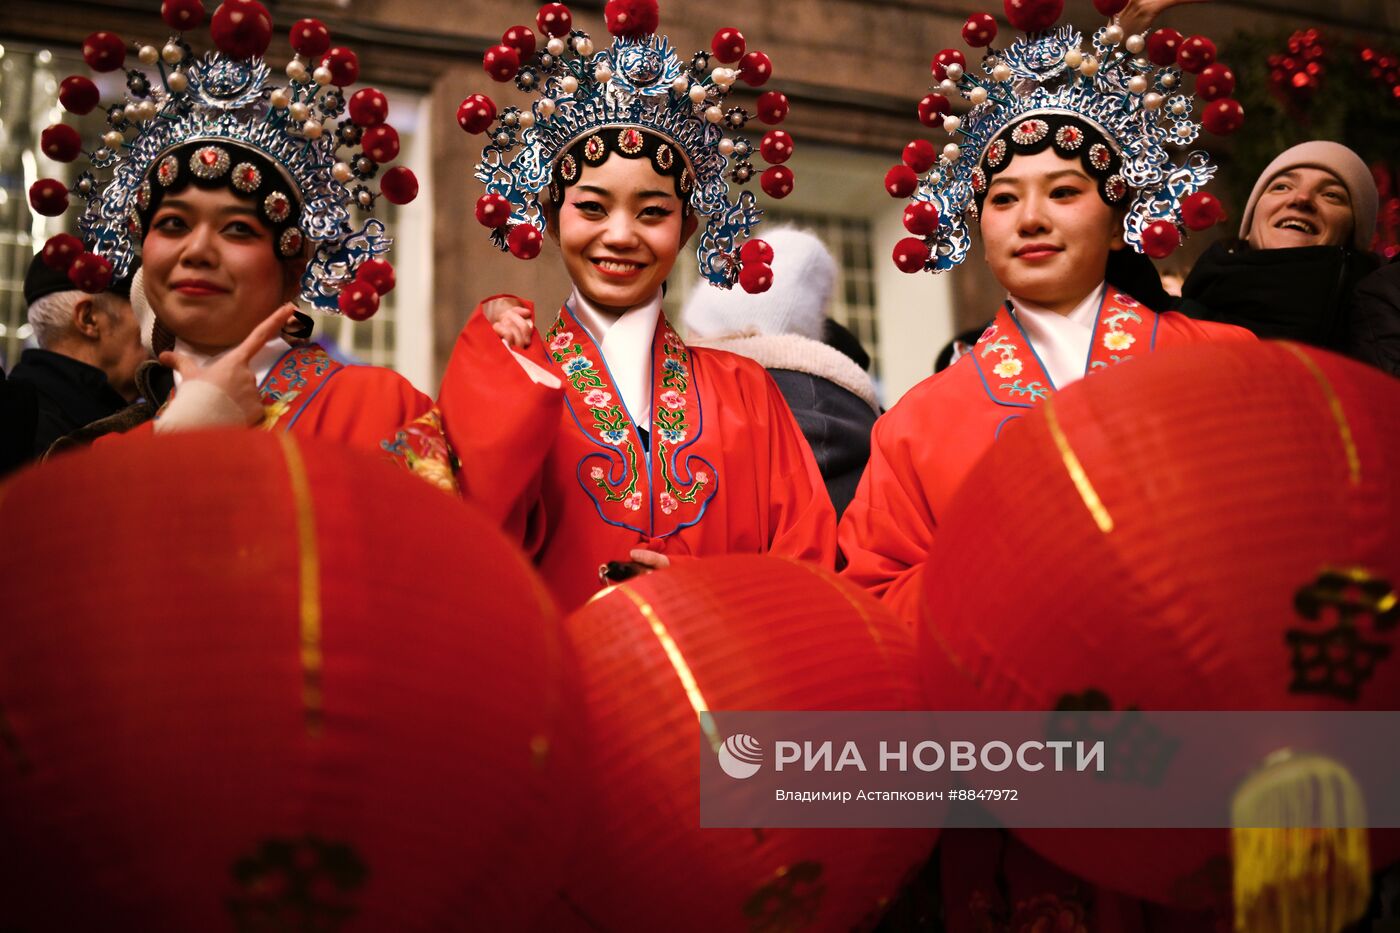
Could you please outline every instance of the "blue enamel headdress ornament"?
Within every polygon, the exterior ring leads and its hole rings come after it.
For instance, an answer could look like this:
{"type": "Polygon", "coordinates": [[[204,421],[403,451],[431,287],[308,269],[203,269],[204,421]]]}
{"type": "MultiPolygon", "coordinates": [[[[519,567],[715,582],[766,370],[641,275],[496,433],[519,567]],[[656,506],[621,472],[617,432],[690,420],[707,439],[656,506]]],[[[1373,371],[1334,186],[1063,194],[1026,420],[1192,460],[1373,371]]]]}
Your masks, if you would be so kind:
{"type": "MultiPolygon", "coordinates": [[[[614,41],[610,48],[596,52],[587,33],[572,29],[572,15],[562,3],[542,6],[535,21],[548,40],[537,53],[533,31],[514,26],[484,57],[485,70],[499,81],[513,80],[519,89],[540,95],[527,110],[497,108],[484,94],[467,98],[459,109],[458,122],[468,132],[486,134],[486,143],[475,173],[488,192],[478,201],[476,214],[498,247],[524,259],[536,257],[547,222],[542,195],[557,199],[585,164],[597,164],[616,151],[630,158],[648,158],[659,173],[673,177],[685,207],[710,218],[698,246],[699,273],[713,285],[728,288],[738,282],[748,291],[763,291],[772,283],[764,245],[741,251],[762,216],[752,191],[731,198],[729,181],[744,185],[754,177],[754,145],[736,134],[754,116],[768,125],[780,122],[789,110],[785,96],[771,91],[760,96],[756,115],[724,103],[737,78],[756,86],[766,82],[773,69],[763,52],[746,52],[743,36],[735,29],[720,29],[712,46],[719,65],[711,69],[711,52],[681,58],[666,37],[655,34],[658,16],[655,0],[610,0],[604,14],[614,41]]],[[[761,186],[772,197],[783,197],[792,190],[793,174],[784,164],[793,151],[791,137],[779,129],[767,133],[757,151],[773,166],[762,173],[761,186]]]]}
{"type": "MultiPolygon", "coordinates": [[[[351,49],[330,46],[329,32],[317,20],[300,20],[292,30],[293,60],[286,66],[286,81],[276,80],[262,56],[271,38],[271,18],[256,0],[229,0],[216,10],[210,27],[218,50],[197,56],[180,33],[204,22],[201,0],[166,0],[161,15],[176,32],[161,49],[148,45],[135,48],[139,66],[125,69],[126,45],[114,34],[97,32],[84,41],[84,59],[96,72],[126,70],[125,99],[107,108],[107,128],[98,147],[86,154],[91,166],[69,186],[47,178],[35,184],[29,195],[36,212],[62,214],[70,193],[85,203],[78,226],[88,253],[76,258],[75,239],[60,234],[45,247],[45,260],[91,290],[100,290],[106,279],[125,275],[139,252],[140,242],[164,193],[190,184],[228,188],[254,201],[281,257],[309,256],[301,282],[301,298],[324,311],[342,310],[358,320],[377,309],[377,294],[392,277],[384,262],[365,264],[387,253],[390,243],[381,220],[353,216],[372,211],[380,195],[400,205],[416,197],[417,181],[405,166],[381,171],[399,152],[398,134],[385,121],[389,109],[383,93],[368,87],[348,98],[343,88],[358,80],[358,62],[351,49]],[[363,269],[373,292],[349,288],[363,269]],[[379,193],[368,185],[379,175],[379,193]]],[[[70,163],[84,153],[74,129],[59,123],[45,131],[40,145],[50,158],[70,163]]],[[[59,99],[72,113],[88,113],[100,99],[95,84],[83,76],[65,79],[59,99]]]]}
{"type": "Polygon", "coordinates": [[[988,47],[979,70],[969,66],[960,51],[946,48],[935,57],[932,70],[938,88],[919,103],[919,120],[930,127],[939,125],[954,138],[939,153],[931,142],[917,139],[906,147],[902,164],[888,173],[885,187],[892,196],[911,200],[903,220],[912,236],[900,241],[893,258],[903,271],[943,272],[963,262],[970,248],[970,225],[976,222],[989,182],[1018,153],[1035,153],[1051,147],[1063,158],[1079,158],[1106,203],[1124,210],[1123,239],[1136,250],[1160,259],[1175,249],[1185,228],[1204,229],[1222,218],[1219,201],[1201,190],[1217,171],[1204,151],[1185,151],[1196,140],[1202,124],[1211,132],[1231,133],[1242,123],[1243,111],[1233,98],[1234,78],[1226,66],[1214,64],[1215,46],[1202,36],[1185,39],[1171,30],[1129,36],[1114,22],[1096,31],[1087,50],[1073,27],[1051,28],[1058,11],[1053,4],[1040,4],[1052,11],[1037,10],[1013,23],[1031,31],[1001,51],[991,47],[997,25],[989,14],[970,17],[962,33],[972,45],[988,47]],[[1183,71],[1197,73],[1196,92],[1205,102],[1200,124],[1192,120],[1193,98],[1182,90],[1183,71]],[[959,94],[972,105],[963,117],[954,115],[951,100],[959,94]],[[1173,149],[1184,151],[1178,163],[1173,149]]]}

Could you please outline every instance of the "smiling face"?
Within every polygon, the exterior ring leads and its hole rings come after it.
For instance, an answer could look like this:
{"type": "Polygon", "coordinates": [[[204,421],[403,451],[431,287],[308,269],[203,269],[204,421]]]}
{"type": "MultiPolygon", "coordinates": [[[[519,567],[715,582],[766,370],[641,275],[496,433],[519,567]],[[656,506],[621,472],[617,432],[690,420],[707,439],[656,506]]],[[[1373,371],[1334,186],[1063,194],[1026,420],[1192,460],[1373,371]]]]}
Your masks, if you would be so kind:
{"type": "Polygon", "coordinates": [[[1065,159],[1049,148],[1035,155],[1015,155],[1004,170],[992,178],[981,212],[981,229],[986,261],[1003,287],[1014,297],[1062,314],[1069,312],[1103,280],[1110,250],[1121,247],[1121,215],[1099,197],[1095,184],[1077,159],[1065,159]]]}
{"type": "Polygon", "coordinates": [[[200,353],[216,353],[240,343],[271,312],[294,296],[303,260],[282,260],[276,255],[273,235],[259,218],[254,203],[227,190],[206,190],[193,185],[163,198],[143,241],[143,262],[146,293],[156,317],[166,329],[200,353]]]}
{"type": "Polygon", "coordinates": [[[1340,246],[1351,240],[1354,220],[1350,195],[1344,184],[1330,172],[1319,168],[1301,167],[1282,172],[1268,182],[1256,203],[1247,240],[1256,250],[1312,246],[1340,246]]]}
{"type": "Polygon", "coordinates": [[[563,203],[551,212],[550,232],[558,241],[567,271],[582,296],[604,311],[616,314],[648,301],[658,292],[674,265],[677,255],[697,227],[696,217],[684,214],[672,179],[657,173],[647,159],[630,159],[615,153],[597,166],[584,165],[577,182],[564,191],[563,203]]]}

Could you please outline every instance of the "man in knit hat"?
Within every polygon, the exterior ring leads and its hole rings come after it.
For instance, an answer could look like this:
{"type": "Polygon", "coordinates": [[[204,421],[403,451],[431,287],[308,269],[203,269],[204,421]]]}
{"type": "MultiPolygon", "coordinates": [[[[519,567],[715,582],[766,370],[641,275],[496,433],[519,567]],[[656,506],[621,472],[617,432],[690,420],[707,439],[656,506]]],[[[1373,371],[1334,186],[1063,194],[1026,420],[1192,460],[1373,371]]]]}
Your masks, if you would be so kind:
{"type": "Polygon", "coordinates": [[[764,235],[774,251],[774,283],[768,292],[754,295],[737,290],[721,291],[699,282],[686,301],[683,312],[689,344],[725,350],[755,360],[767,370],[787,402],[812,450],[838,517],[852,498],[870,454],[870,434],[879,411],[875,387],[865,369],[845,353],[826,342],[827,310],[836,279],[836,263],[822,242],[814,234],[784,226],[764,235]]]}
{"type": "Polygon", "coordinates": [[[80,290],[62,273],[49,268],[37,254],[32,260],[24,282],[24,293],[37,347],[25,350],[8,377],[12,383],[32,385],[37,401],[37,421],[27,433],[31,457],[41,456],[54,441],[92,422],[116,413],[137,397],[135,371],[149,355],[140,342],[138,327],[129,297],[129,279],[114,283],[109,290],[95,295],[80,290]]]}
{"type": "Polygon", "coordinates": [[[1242,214],[1238,240],[1219,241],[1203,254],[1183,285],[1180,309],[1194,317],[1243,325],[1261,337],[1295,340],[1355,355],[1357,337],[1351,315],[1352,296],[1357,283],[1378,264],[1369,247],[1374,234],[1378,202],[1377,187],[1366,164],[1350,148],[1331,141],[1310,141],[1290,148],[1273,160],[1259,177],[1242,214]]]}

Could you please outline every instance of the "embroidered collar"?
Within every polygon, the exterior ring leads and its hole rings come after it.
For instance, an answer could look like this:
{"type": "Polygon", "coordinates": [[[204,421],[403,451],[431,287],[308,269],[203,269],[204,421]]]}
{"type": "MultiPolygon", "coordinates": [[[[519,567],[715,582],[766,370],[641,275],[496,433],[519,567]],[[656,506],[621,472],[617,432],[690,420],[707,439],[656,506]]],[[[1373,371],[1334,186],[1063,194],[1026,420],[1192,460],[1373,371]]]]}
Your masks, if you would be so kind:
{"type": "Polygon", "coordinates": [[[1055,388],[1061,389],[1084,376],[1098,310],[1102,302],[1104,286],[1102,281],[1067,313],[1059,313],[1013,296],[1008,296],[1007,302],[1013,315],[1021,326],[1055,388]]]}
{"type": "Polygon", "coordinates": [[[576,466],[578,481],[604,521],[652,537],[665,537],[699,521],[718,487],[718,473],[707,459],[691,451],[703,432],[703,414],[688,349],[657,307],[648,376],[652,417],[650,423],[651,449],[644,449],[627,406],[623,404],[608,361],[578,316],[567,303],[545,338],[545,350],[566,381],[565,398],[577,428],[593,445],[576,466]]]}
{"type": "MultiPolygon", "coordinates": [[[[1002,305],[995,319],[979,339],[971,354],[987,393],[997,404],[1031,409],[1055,390],[1055,385],[1038,355],[1034,344],[1006,303],[1002,305]]],[[[1154,348],[1158,315],[1129,296],[1110,286],[1106,286],[1096,314],[1085,369],[1086,376],[1132,358],[1137,352],[1151,352],[1154,348]]]]}
{"type": "Polygon", "coordinates": [[[600,310],[575,288],[567,304],[598,346],[614,379],[625,407],[633,419],[647,424],[651,417],[650,385],[652,358],[651,352],[657,319],[660,315],[662,298],[659,289],[652,299],[617,315],[600,310]]]}
{"type": "MultiPolygon", "coordinates": [[[[279,335],[274,337],[252,357],[250,365],[257,383],[262,384],[275,363],[289,351],[289,346],[286,340],[279,335]]],[[[215,354],[205,354],[197,352],[178,338],[175,343],[175,350],[187,354],[203,367],[224,355],[228,350],[215,354]]],[[[174,376],[176,388],[183,378],[175,371],[174,376]]]]}

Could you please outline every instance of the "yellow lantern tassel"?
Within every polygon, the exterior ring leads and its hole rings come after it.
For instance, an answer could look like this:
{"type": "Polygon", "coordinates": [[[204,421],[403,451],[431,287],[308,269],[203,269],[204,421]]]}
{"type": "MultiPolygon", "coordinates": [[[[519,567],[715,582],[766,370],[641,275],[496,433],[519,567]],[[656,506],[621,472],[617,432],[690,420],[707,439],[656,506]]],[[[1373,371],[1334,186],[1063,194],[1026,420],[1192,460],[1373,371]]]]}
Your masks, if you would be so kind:
{"type": "Polygon", "coordinates": [[[1336,933],[1365,914],[1370,894],[1370,873],[1363,794],[1349,771],[1339,762],[1319,755],[1297,754],[1285,749],[1268,757],[1263,767],[1240,784],[1232,803],[1235,928],[1238,933],[1336,933]]]}

